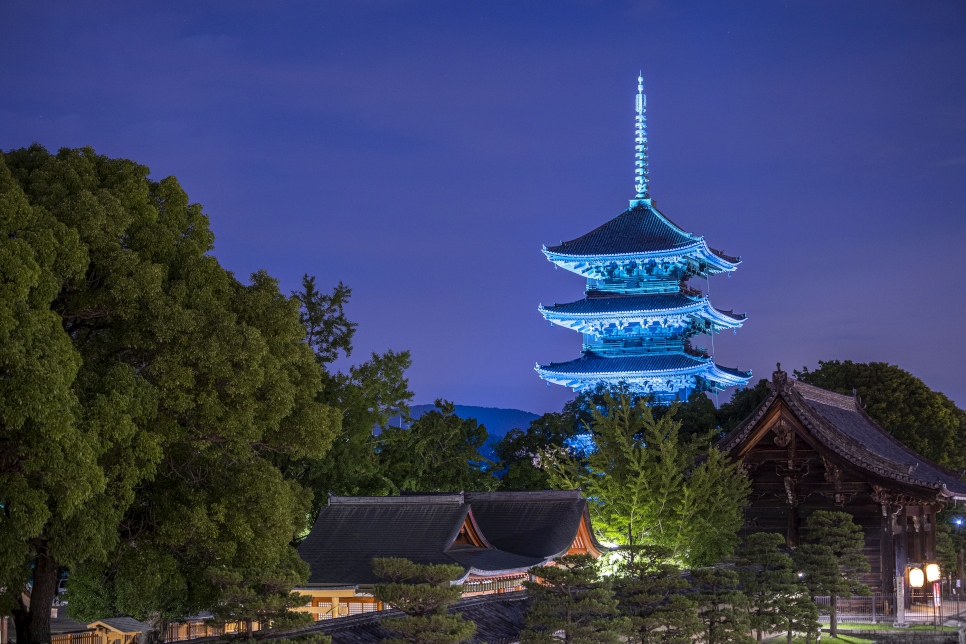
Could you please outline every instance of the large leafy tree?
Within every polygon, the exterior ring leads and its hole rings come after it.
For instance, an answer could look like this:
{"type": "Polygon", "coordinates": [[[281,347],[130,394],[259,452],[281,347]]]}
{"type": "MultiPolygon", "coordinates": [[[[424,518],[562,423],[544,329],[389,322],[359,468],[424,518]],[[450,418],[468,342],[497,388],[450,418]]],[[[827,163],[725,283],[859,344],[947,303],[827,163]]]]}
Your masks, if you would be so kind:
{"type": "Polygon", "coordinates": [[[805,542],[796,549],[795,556],[799,569],[804,573],[803,581],[812,595],[830,595],[830,632],[833,638],[837,636],[837,597],[843,596],[871,594],[870,588],[861,582],[861,574],[870,571],[868,559],[863,555],[864,537],[862,529],[848,513],[819,510],[812,513],[806,521],[805,542]]]}
{"type": "Polygon", "coordinates": [[[959,470],[966,469],[966,411],[960,409],[944,394],[933,391],[918,378],[897,366],[881,362],[860,363],[833,360],[819,362],[819,368],[811,372],[807,367],[793,373],[800,381],[843,394],[858,394],[868,414],[900,441],[925,457],[947,467],[959,470]]]}
{"type": "Polygon", "coordinates": [[[526,430],[512,429],[494,446],[502,472],[499,485],[501,490],[517,491],[550,489],[552,485],[549,471],[544,466],[543,453],[562,453],[571,451],[567,443],[580,433],[581,427],[571,410],[572,400],[562,412],[548,413],[532,421],[526,430]]]}
{"type": "Polygon", "coordinates": [[[680,425],[669,412],[656,421],[645,399],[636,398],[625,392],[607,393],[602,408],[595,408],[586,427],[592,436],[595,449],[583,460],[567,455],[546,454],[555,487],[566,489],[581,488],[589,500],[595,528],[605,540],[625,545],[657,545],[669,549],[674,561],[687,567],[713,564],[732,552],[737,543],[736,534],[742,523],[742,509],[750,487],[747,478],[716,449],[708,449],[709,435],[685,443],[679,435],[680,425]]]}
{"type": "MultiPolygon", "coordinates": [[[[214,239],[200,205],[191,204],[174,177],[152,182],[147,168],[130,161],[97,156],[91,149],[63,150],[53,156],[38,146],[5,154],[5,164],[49,238],[65,247],[76,241],[77,248],[59,260],[56,248],[44,252],[57,275],[38,273],[55,292],[44,307],[45,317],[58,321],[61,335],[51,343],[51,356],[69,345],[76,367],[64,370],[69,392],[55,391],[54,402],[70,399],[73,411],[45,430],[39,416],[28,440],[14,424],[3,422],[3,438],[15,456],[3,469],[24,477],[31,488],[43,490],[45,477],[77,474],[76,490],[54,492],[45,498],[13,496],[3,501],[4,512],[17,517],[32,507],[47,507],[2,555],[4,602],[13,603],[19,641],[30,644],[49,641],[47,617],[58,570],[68,566],[71,613],[84,618],[126,613],[164,625],[164,621],[219,604],[226,574],[259,569],[259,584],[268,576],[306,575],[290,543],[308,515],[310,495],[272,464],[279,452],[295,457],[322,456],[337,431],[339,418],[334,410],[316,401],[321,378],[299,318],[299,302],[280,293],[276,281],[259,272],[243,285],[210,254],[214,239]],[[59,461],[47,454],[49,466],[34,472],[38,451],[56,452],[65,439],[75,444],[59,461]],[[19,587],[32,570],[34,584],[29,608],[19,604],[19,587]]],[[[48,357],[24,353],[21,365],[9,364],[19,376],[43,367],[48,357]]]]}
{"type": "Polygon", "coordinates": [[[555,565],[545,567],[536,572],[540,580],[524,583],[532,600],[526,615],[526,629],[519,635],[522,644],[550,644],[563,641],[568,644],[617,644],[628,627],[628,621],[620,616],[617,600],[608,582],[601,574],[601,562],[588,555],[568,555],[556,560],[555,565]]]}
{"type": "Polygon", "coordinates": [[[463,419],[456,415],[453,403],[437,399],[434,409],[425,413],[408,428],[386,427],[381,434],[382,445],[379,456],[384,474],[396,490],[414,492],[483,491],[495,488],[497,481],[488,467],[489,463],[480,451],[487,439],[486,428],[473,419],[463,419]]]}

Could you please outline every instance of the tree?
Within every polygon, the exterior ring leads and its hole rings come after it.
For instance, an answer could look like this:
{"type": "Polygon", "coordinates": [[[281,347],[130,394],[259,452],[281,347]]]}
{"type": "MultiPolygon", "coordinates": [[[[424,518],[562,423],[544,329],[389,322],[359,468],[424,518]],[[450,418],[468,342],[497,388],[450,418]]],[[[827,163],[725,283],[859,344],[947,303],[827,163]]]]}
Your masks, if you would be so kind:
{"type": "Polygon", "coordinates": [[[397,352],[390,350],[382,354],[372,353],[370,359],[360,364],[350,366],[347,372],[331,372],[330,363],[342,352],[347,358],[352,352],[351,341],[356,325],[346,318],[344,310],[352,291],[341,283],[330,294],[320,293],[315,286],[315,278],[305,275],[303,279],[303,289],[294,294],[302,305],[302,320],[306,328],[307,342],[312,346],[322,371],[322,386],[316,400],[338,411],[341,422],[340,430],[329,450],[319,458],[278,458],[280,466],[287,475],[314,492],[311,517],[313,521],[330,492],[342,495],[383,495],[394,491],[393,485],[384,475],[378,452],[379,442],[373,431],[387,426],[393,415],[407,416],[413,393],[409,389],[405,372],[411,365],[410,353],[406,351],[397,352]]]}
{"type": "Polygon", "coordinates": [[[211,609],[216,623],[244,622],[247,626],[246,631],[250,636],[253,632],[253,623],[258,623],[263,629],[269,627],[278,630],[303,626],[311,622],[311,614],[292,610],[305,605],[309,597],[293,592],[293,588],[306,580],[307,576],[296,565],[286,574],[267,574],[261,570],[239,571],[212,571],[210,575],[211,581],[220,591],[220,602],[211,609]]]}
{"type": "Polygon", "coordinates": [[[771,392],[765,379],[761,379],[754,387],[746,388],[736,391],[728,402],[720,406],[716,413],[718,424],[723,433],[729,432],[748,417],[762,402],[768,398],[771,392]]]}
{"type": "Polygon", "coordinates": [[[833,360],[819,362],[819,369],[811,371],[806,367],[793,373],[801,381],[846,395],[857,393],[865,407],[865,411],[881,426],[901,442],[923,456],[943,466],[956,470],[966,469],[966,411],[960,409],[944,394],[933,391],[918,378],[896,366],[880,362],[860,363],[833,360]]]}
{"type": "Polygon", "coordinates": [[[796,563],[804,575],[803,580],[812,595],[828,594],[830,598],[830,632],[832,637],[837,637],[837,599],[839,595],[869,595],[871,590],[859,580],[860,574],[871,570],[868,561],[862,553],[864,538],[862,530],[847,513],[818,510],[809,515],[806,523],[805,542],[796,549],[796,563]]]}
{"type": "Polygon", "coordinates": [[[627,621],[620,618],[614,593],[601,578],[600,562],[589,555],[567,555],[556,560],[555,565],[543,567],[536,573],[541,580],[524,584],[531,598],[531,604],[526,614],[526,629],[521,633],[520,640],[523,644],[549,644],[560,641],[570,644],[618,644],[621,634],[627,627],[627,621]]]}
{"type": "Polygon", "coordinates": [[[435,403],[436,408],[425,413],[408,428],[387,427],[382,431],[380,457],[384,474],[398,490],[432,492],[467,490],[484,491],[495,487],[497,482],[486,466],[489,462],[480,452],[487,439],[486,428],[473,419],[463,419],[456,415],[453,403],[439,399],[435,403]]]}
{"type": "Polygon", "coordinates": [[[742,590],[748,600],[748,609],[751,627],[755,630],[757,640],[761,642],[764,633],[779,629],[785,630],[790,644],[795,631],[811,633],[818,625],[809,619],[814,615],[817,620],[817,609],[807,593],[807,589],[799,582],[791,556],[781,551],[786,539],[779,533],[757,533],[749,536],[739,549],[737,554],[738,574],[742,590]]]}
{"type": "Polygon", "coordinates": [[[82,544],[72,544],[69,538],[70,522],[83,521],[84,503],[107,486],[106,475],[99,464],[101,438],[94,427],[85,427],[75,386],[83,359],[63,327],[64,319],[52,308],[65,282],[82,280],[90,258],[75,229],[59,221],[47,208],[31,203],[12,173],[4,154],[0,154],[0,361],[0,615],[14,614],[19,643],[49,642],[49,610],[54,597],[59,563],[85,554],[82,544]],[[31,602],[38,610],[28,611],[19,596],[34,569],[31,602]]]}
{"type": "Polygon", "coordinates": [[[696,597],[698,605],[698,614],[702,624],[701,640],[706,644],[751,644],[754,640],[749,634],[751,627],[748,617],[747,609],[748,601],[745,595],[737,589],[738,577],[736,572],[722,568],[700,568],[692,570],[693,586],[699,590],[696,597]]]}
{"type": "Polygon", "coordinates": [[[373,569],[376,574],[389,582],[375,586],[373,593],[377,599],[405,613],[407,617],[403,618],[381,620],[381,626],[397,637],[385,640],[391,644],[456,644],[470,638],[475,631],[475,624],[463,619],[462,615],[448,615],[445,608],[460,599],[462,592],[461,586],[450,583],[464,576],[464,569],[458,565],[420,565],[401,558],[373,558],[373,569]]]}
{"type": "MultiPolygon", "coordinates": [[[[29,644],[49,642],[49,609],[59,568],[70,567],[69,607],[75,617],[99,617],[123,613],[150,620],[162,631],[166,620],[217,606],[223,596],[216,575],[258,570],[268,575],[300,574],[291,539],[304,528],[310,496],[272,463],[279,452],[297,458],[322,455],[339,427],[336,412],[315,400],[321,378],[299,318],[299,302],[280,293],[276,281],[259,271],[244,285],[210,255],[214,239],[200,205],[192,204],[173,176],[156,183],[148,178],[148,169],[131,161],[99,157],[91,149],[62,150],[55,156],[37,146],[4,154],[6,164],[34,212],[49,212],[45,235],[51,239],[78,240],[79,272],[70,273],[63,258],[45,314],[56,317],[63,337],[50,346],[72,345],[79,365],[70,386],[75,411],[62,419],[66,434],[34,428],[35,438],[27,439],[5,421],[2,438],[27,458],[3,465],[5,471],[31,472],[31,450],[58,451],[62,436],[81,435],[90,442],[76,441],[60,463],[50,454],[48,464],[79,475],[66,502],[34,495],[35,507],[48,506],[16,540],[20,547],[3,551],[3,570],[14,570],[22,581],[32,572],[34,581],[29,610],[22,604],[14,608],[19,641],[29,644]]],[[[29,507],[23,498],[9,498],[3,510],[17,517],[29,507]]],[[[19,585],[2,580],[6,602],[19,603],[19,585]]],[[[55,480],[63,473],[33,472],[55,480]]],[[[44,363],[36,357],[26,373],[44,363]]]]}
{"type": "Polygon", "coordinates": [[[509,431],[495,446],[495,451],[499,461],[499,469],[503,470],[499,486],[501,490],[515,491],[538,490],[546,490],[552,487],[550,475],[543,463],[542,453],[562,453],[569,452],[568,442],[582,431],[573,414],[568,412],[568,406],[574,402],[570,401],[562,412],[548,413],[532,421],[526,431],[515,429],[509,431]]]}
{"type": "Polygon", "coordinates": [[[620,613],[628,619],[627,641],[633,644],[691,644],[701,625],[697,618],[696,602],[685,594],[690,585],[678,567],[668,562],[673,556],[670,550],[656,546],[624,546],[618,552],[621,558],[613,585],[620,613]]]}
{"type": "Polygon", "coordinates": [[[606,394],[603,409],[594,409],[591,422],[586,426],[592,435],[595,449],[582,461],[568,455],[546,454],[555,487],[566,489],[581,488],[589,500],[595,529],[607,540],[625,545],[658,545],[669,549],[675,562],[687,566],[712,564],[731,553],[737,542],[737,531],[742,524],[742,509],[750,487],[747,478],[716,449],[707,449],[710,436],[685,443],[679,437],[680,425],[669,412],[656,422],[645,399],[635,398],[626,392],[606,394]]]}
{"type": "Polygon", "coordinates": [[[709,397],[702,391],[691,395],[686,401],[673,404],[656,406],[652,408],[656,420],[660,420],[665,414],[672,414],[680,423],[679,438],[685,442],[689,442],[693,439],[706,440],[710,433],[718,427],[719,423],[715,406],[709,397]]]}

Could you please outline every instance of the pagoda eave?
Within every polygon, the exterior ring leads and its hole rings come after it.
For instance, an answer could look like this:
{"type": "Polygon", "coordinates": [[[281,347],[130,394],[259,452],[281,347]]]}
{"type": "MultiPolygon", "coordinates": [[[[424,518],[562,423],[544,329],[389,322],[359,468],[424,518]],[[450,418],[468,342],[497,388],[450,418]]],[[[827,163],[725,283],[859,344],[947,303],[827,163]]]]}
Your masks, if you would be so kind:
{"type": "Polygon", "coordinates": [[[747,316],[722,311],[710,305],[706,297],[684,306],[660,309],[607,310],[607,307],[620,303],[620,298],[610,298],[593,301],[599,307],[597,311],[575,312],[561,310],[574,305],[589,302],[585,300],[580,302],[550,307],[539,306],[538,309],[545,319],[557,325],[584,333],[593,333],[597,330],[611,326],[621,329],[635,324],[645,328],[654,325],[662,327],[676,327],[689,326],[693,320],[699,319],[707,323],[709,329],[718,332],[723,329],[732,329],[741,328],[747,316]]]}
{"type": "Polygon", "coordinates": [[[699,238],[694,244],[666,250],[599,255],[574,255],[552,251],[544,245],[543,251],[549,261],[562,268],[585,277],[599,277],[604,266],[615,264],[619,265],[634,262],[638,264],[646,264],[652,261],[661,264],[682,264],[695,263],[703,266],[702,274],[728,273],[737,269],[741,259],[735,258],[734,262],[716,253],[709,248],[703,238],[699,238]]]}

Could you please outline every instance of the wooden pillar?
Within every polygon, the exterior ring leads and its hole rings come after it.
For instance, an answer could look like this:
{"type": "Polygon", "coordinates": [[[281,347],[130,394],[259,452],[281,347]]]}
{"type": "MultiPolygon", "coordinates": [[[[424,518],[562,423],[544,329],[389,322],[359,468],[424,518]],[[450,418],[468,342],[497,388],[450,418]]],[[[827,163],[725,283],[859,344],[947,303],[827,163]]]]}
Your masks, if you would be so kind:
{"type": "Polygon", "coordinates": [[[887,503],[881,503],[880,540],[880,550],[881,592],[885,594],[891,594],[895,592],[896,561],[893,528],[892,506],[887,503]]]}
{"type": "Polygon", "coordinates": [[[924,556],[923,561],[935,561],[936,557],[935,548],[936,518],[936,511],[935,506],[923,506],[923,520],[924,556]]]}

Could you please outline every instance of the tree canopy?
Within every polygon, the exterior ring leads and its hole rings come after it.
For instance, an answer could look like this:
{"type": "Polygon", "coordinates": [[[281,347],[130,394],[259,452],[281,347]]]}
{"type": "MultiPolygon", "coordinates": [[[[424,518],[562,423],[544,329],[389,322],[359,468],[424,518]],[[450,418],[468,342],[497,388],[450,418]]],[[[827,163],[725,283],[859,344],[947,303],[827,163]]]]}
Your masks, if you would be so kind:
{"type": "Polygon", "coordinates": [[[676,562],[687,567],[712,564],[729,555],[737,544],[736,534],[742,523],[742,509],[749,490],[748,479],[717,450],[708,447],[714,431],[687,442],[680,438],[681,424],[674,419],[673,410],[656,421],[644,398],[636,398],[625,392],[608,393],[602,407],[592,409],[592,420],[585,426],[592,436],[593,448],[583,459],[566,453],[545,453],[552,481],[556,487],[564,489],[582,488],[589,501],[595,529],[605,540],[624,545],[655,545],[667,548],[676,562]]]}
{"type": "Polygon", "coordinates": [[[214,239],[201,206],[192,203],[173,177],[153,182],[146,167],[131,161],[100,156],[88,148],[49,153],[38,145],[0,155],[0,218],[5,224],[3,270],[10,274],[0,294],[0,333],[4,333],[0,386],[7,388],[1,404],[0,508],[13,521],[0,520],[0,602],[13,609],[19,642],[37,644],[49,640],[49,609],[59,567],[71,568],[70,609],[73,615],[101,617],[121,613],[143,618],[179,617],[218,604],[227,576],[264,585],[266,575],[287,578],[307,573],[290,542],[304,527],[311,495],[274,466],[275,456],[321,457],[340,428],[338,412],[316,399],[322,380],[299,315],[299,300],[280,294],[276,280],[259,271],[244,285],[210,255],[214,239]],[[19,590],[32,574],[34,582],[29,612],[20,602],[19,590]]]}
{"type": "Polygon", "coordinates": [[[850,361],[819,361],[819,368],[811,372],[807,367],[793,373],[799,380],[837,393],[849,395],[857,393],[865,407],[865,411],[880,425],[903,443],[923,456],[941,465],[958,470],[966,470],[966,411],[960,409],[944,394],[933,391],[918,378],[897,366],[881,362],[857,363],[850,361]]]}

